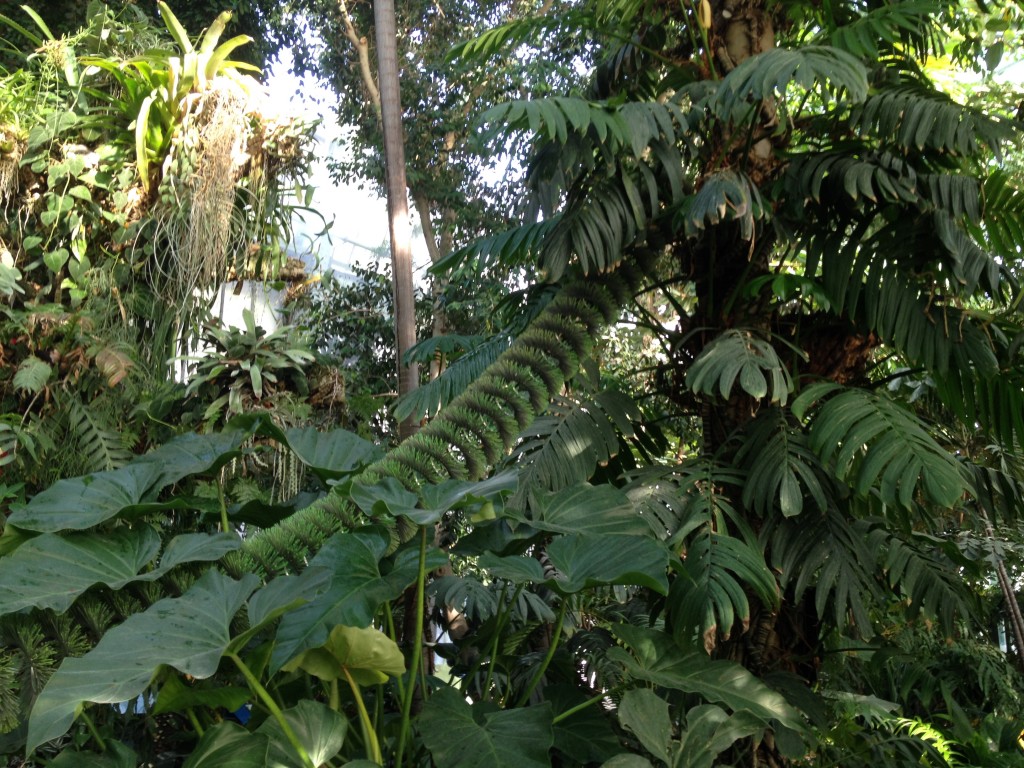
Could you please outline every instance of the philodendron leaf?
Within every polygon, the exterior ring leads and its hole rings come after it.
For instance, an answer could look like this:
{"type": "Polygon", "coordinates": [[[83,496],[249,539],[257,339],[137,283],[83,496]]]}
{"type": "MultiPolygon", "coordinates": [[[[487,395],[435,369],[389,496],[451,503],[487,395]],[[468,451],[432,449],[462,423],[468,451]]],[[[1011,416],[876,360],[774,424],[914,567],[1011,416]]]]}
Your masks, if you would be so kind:
{"type": "Polygon", "coordinates": [[[602,764],[600,768],[653,768],[649,760],[643,756],[630,753],[624,753],[613,757],[602,764]]]}
{"type": "Polygon", "coordinates": [[[667,574],[668,550],[664,545],[648,536],[606,534],[602,535],[557,535],[547,546],[548,559],[556,571],[555,577],[546,578],[542,565],[534,557],[497,557],[487,552],[479,558],[479,565],[494,577],[506,579],[516,584],[529,583],[542,584],[563,594],[571,594],[589,587],[607,585],[641,585],[663,594],[668,592],[667,574]]]}
{"type": "Polygon", "coordinates": [[[668,703],[650,689],[643,688],[627,691],[623,696],[618,709],[619,720],[623,727],[632,732],[648,752],[666,763],[671,763],[670,752],[673,732],[668,703]]]}
{"type": "Polygon", "coordinates": [[[323,646],[306,651],[282,667],[285,672],[300,668],[307,673],[326,681],[330,681],[345,677],[345,671],[358,685],[367,686],[386,682],[390,676],[399,676],[405,672],[405,662],[403,654],[395,642],[381,631],[371,627],[364,628],[336,626],[323,646]]]}
{"type": "Polygon", "coordinates": [[[718,755],[730,748],[736,741],[763,733],[766,728],[764,722],[749,712],[743,711],[730,715],[719,707],[711,705],[705,705],[692,708],[687,714],[686,728],[681,734],[672,764],[673,768],[712,768],[718,755]]]}
{"type": "Polygon", "coordinates": [[[144,525],[135,528],[121,527],[105,534],[85,533],[63,537],[52,534],[44,534],[28,541],[7,557],[0,559],[0,615],[14,613],[28,607],[49,609],[63,613],[77,597],[96,584],[105,584],[113,589],[118,589],[135,578],[139,570],[156,558],[160,544],[159,536],[153,528],[144,525]]]}
{"type": "Polygon", "coordinates": [[[136,463],[117,469],[59,481],[35,496],[25,505],[12,512],[7,521],[23,530],[50,533],[66,530],[82,530],[93,527],[117,516],[127,509],[141,504],[159,476],[160,468],[152,463],[136,463]]]}
{"type": "Polygon", "coordinates": [[[381,452],[378,446],[348,431],[339,429],[324,433],[311,428],[293,428],[285,431],[284,436],[288,446],[295,454],[322,482],[343,477],[357,471],[380,456],[381,452]]]}
{"type": "Polygon", "coordinates": [[[612,628],[613,633],[629,647],[632,653],[620,647],[611,648],[607,653],[608,659],[619,664],[630,677],[672,689],[697,694],[710,701],[721,703],[736,711],[746,710],[766,723],[773,719],[794,730],[804,731],[804,723],[798,712],[781,696],[740,665],[729,661],[712,660],[702,651],[681,648],[666,633],[627,625],[617,625],[612,628]]]}
{"type": "Polygon", "coordinates": [[[158,568],[152,573],[145,576],[150,579],[157,578],[178,565],[189,562],[207,562],[218,560],[225,555],[241,546],[241,541],[238,536],[232,533],[217,533],[213,534],[193,533],[176,536],[170,541],[160,559],[158,568]]]}
{"type": "Polygon", "coordinates": [[[207,730],[181,768],[267,768],[270,749],[270,739],[263,733],[251,733],[236,723],[225,721],[207,730]]]}
{"type": "MultiPolygon", "coordinates": [[[[341,750],[347,731],[348,723],[346,718],[322,704],[314,701],[306,700],[281,713],[314,765],[319,766],[327,763],[341,750]]],[[[267,768],[290,768],[301,765],[300,759],[286,737],[280,724],[275,718],[268,718],[255,732],[269,737],[270,747],[267,757],[267,768]]]]}
{"type": "Polygon", "coordinates": [[[425,744],[438,768],[550,768],[549,750],[553,744],[552,715],[550,704],[505,710],[481,703],[470,706],[454,688],[443,687],[432,695],[419,718],[418,729],[425,744]]]}
{"type": "Polygon", "coordinates": [[[591,586],[612,585],[637,585],[647,587],[661,594],[666,594],[668,590],[667,574],[668,550],[665,545],[648,536],[604,534],[600,535],[571,535],[556,537],[547,547],[548,558],[560,575],[545,582],[550,587],[564,594],[574,593],[591,586]]]}
{"type": "Polygon", "coordinates": [[[108,738],[105,742],[106,748],[104,754],[97,754],[66,750],[47,764],[51,768],[136,768],[138,760],[134,751],[123,743],[108,738]]]}
{"type": "Polygon", "coordinates": [[[164,664],[201,680],[215,673],[223,653],[231,641],[229,627],[232,618],[259,582],[252,574],[237,582],[212,569],[206,573],[181,597],[160,600],[142,613],[133,615],[122,624],[108,631],[93,650],[81,657],[65,659],[38,697],[30,715],[27,744],[28,753],[44,742],[63,735],[70,726],[83,702],[112,703],[133,700],[147,688],[155,672],[164,664]]]}
{"type": "Polygon", "coordinates": [[[191,475],[200,474],[210,474],[240,454],[239,448],[251,434],[251,430],[239,429],[231,429],[219,433],[205,434],[188,433],[174,437],[169,441],[135,460],[132,464],[150,464],[156,466],[159,470],[155,485],[161,489],[191,475]]]}
{"type": "Polygon", "coordinates": [[[538,492],[532,496],[536,507],[533,517],[526,521],[533,527],[541,530],[565,533],[650,535],[651,529],[648,523],[640,516],[624,492],[610,485],[591,486],[585,483],[568,487],[553,493],[538,492]]]}
{"type": "MultiPolygon", "coordinates": [[[[340,533],[329,539],[310,563],[310,567],[327,569],[332,575],[331,586],[306,604],[285,614],[279,626],[270,668],[272,673],[301,653],[324,644],[333,628],[339,625],[366,627],[381,604],[398,596],[415,580],[419,569],[418,548],[400,550],[389,562],[381,562],[390,543],[389,534],[383,529],[375,528],[349,533],[340,533]]],[[[427,570],[433,570],[448,561],[432,547],[428,551],[427,570]]]]}

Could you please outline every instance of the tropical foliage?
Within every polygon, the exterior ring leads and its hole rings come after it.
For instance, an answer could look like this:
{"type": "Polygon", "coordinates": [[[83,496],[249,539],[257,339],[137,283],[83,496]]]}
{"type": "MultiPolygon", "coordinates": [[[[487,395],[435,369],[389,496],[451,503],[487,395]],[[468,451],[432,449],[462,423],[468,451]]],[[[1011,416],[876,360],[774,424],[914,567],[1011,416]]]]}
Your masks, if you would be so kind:
{"type": "MultiPolygon", "coordinates": [[[[430,398],[403,407],[430,417],[416,435],[385,452],[349,432],[282,424],[272,409],[250,408],[307,362],[281,332],[207,330],[221,357],[202,364],[191,391],[205,391],[215,419],[244,410],[215,432],[181,434],[112,468],[58,481],[10,510],[0,542],[4,748],[49,765],[179,765],[688,766],[1022,766],[1020,699],[1024,628],[1016,595],[1024,406],[1018,281],[1024,210],[1015,162],[1022,131],[1012,103],[961,103],[932,76],[939,64],[985,79],[1021,26],[1020,9],[926,2],[846,4],[618,0],[547,7],[545,17],[509,20],[454,49],[453,61],[480,68],[550,28],[587,42],[596,62],[586,89],[497,105],[480,116],[486,137],[526,149],[519,225],[454,251],[438,265],[469,276],[530,265],[540,277],[493,342],[447,340],[481,351],[440,375],[430,398]],[[235,489],[268,466],[286,456],[300,480],[243,498],[235,489]],[[992,641],[996,627],[1008,628],[1004,651],[992,641]]],[[[43,392],[49,375],[42,358],[12,374],[12,387],[43,392]]]]}

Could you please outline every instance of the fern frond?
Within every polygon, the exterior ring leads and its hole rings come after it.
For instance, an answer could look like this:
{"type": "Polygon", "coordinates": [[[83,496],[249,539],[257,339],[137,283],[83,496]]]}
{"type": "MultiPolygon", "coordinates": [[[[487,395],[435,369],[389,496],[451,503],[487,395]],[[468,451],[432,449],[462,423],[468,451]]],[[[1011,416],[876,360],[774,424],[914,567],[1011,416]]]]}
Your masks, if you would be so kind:
{"type": "Polygon", "coordinates": [[[106,422],[100,412],[83,405],[76,400],[71,400],[68,409],[67,422],[68,432],[76,442],[80,454],[88,460],[86,471],[97,471],[112,470],[126,465],[135,455],[123,445],[120,433],[115,426],[106,422]]]}

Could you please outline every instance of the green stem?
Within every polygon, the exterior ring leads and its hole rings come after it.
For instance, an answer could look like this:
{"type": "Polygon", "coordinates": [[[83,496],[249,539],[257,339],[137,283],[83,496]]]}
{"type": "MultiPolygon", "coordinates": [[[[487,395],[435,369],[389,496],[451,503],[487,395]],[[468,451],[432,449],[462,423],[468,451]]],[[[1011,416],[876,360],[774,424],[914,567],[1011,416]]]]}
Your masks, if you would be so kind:
{"type": "Polygon", "coordinates": [[[423,610],[425,583],[425,570],[427,535],[425,526],[420,526],[420,535],[419,570],[417,578],[416,602],[416,627],[413,640],[412,657],[408,677],[408,683],[403,701],[401,722],[395,764],[396,768],[401,768],[407,736],[410,728],[410,719],[413,696],[415,690],[419,664],[422,656],[423,610]]]}
{"type": "Polygon", "coordinates": [[[195,731],[200,738],[204,735],[204,730],[199,721],[195,713],[194,708],[188,707],[186,710],[186,714],[195,731]]]}
{"type": "Polygon", "coordinates": [[[368,753],[368,757],[379,765],[383,765],[382,755],[378,740],[364,703],[359,687],[350,674],[347,668],[342,665],[342,670],[351,688],[359,713],[361,728],[368,753]]]}
{"type": "Polygon", "coordinates": [[[546,656],[517,703],[516,707],[522,707],[526,705],[546,671],[555,653],[561,634],[569,599],[564,597],[555,622],[555,627],[546,656]]]}
{"type": "Polygon", "coordinates": [[[333,711],[337,712],[340,711],[340,699],[338,682],[337,678],[330,681],[329,696],[329,708],[333,711]]]}
{"type": "Polygon", "coordinates": [[[100,752],[107,752],[107,747],[105,741],[100,734],[93,721],[84,708],[80,715],[92,737],[96,742],[100,752]]]}
{"type": "MultiPolygon", "coordinates": [[[[389,600],[384,604],[384,614],[389,638],[397,644],[398,640],[394,619],[389,600]]],[[[394,678],[395,680],[399,700],[404,700],[405,695],[404,690],[404,685],[400,676],[394,678]]]]}
{"type": "Polygon", "coordinates": [[[556,724],[570,717],[580,711],[613,695],[615,689],[598,694],[554,717],[551,724],[556,724]]]}
{"type": "Polygon", "coordinates": [[[252,690],[279,724],[286,737],[304,764],[308,768],[316,768],[308,754],[284,716],[280,708],[270,694],[262,685],[254,674],[237,654],[232,653],[227,655],[240,671],[252,690]]]}
{"type": "Polygon", "coordinates": [[[223,486],[223,482],[218,482],[217,485],[222,531],[226,533],[231,531],[227,513],[227,509],[223,486]]]}
{"type": "Polygon", "coordinates": [[[510,611],[510,605],[517,601],[524,585],[519,585],[510,603],[506,604],[504,599],[507,592],[507,583],[502,590],[502,599],[499,605],[499,613],[496,618],[494,636],[492,643],[487,675],[481,695],[486,697],[489,693],[493,677],[500,639],[510,611]]]}

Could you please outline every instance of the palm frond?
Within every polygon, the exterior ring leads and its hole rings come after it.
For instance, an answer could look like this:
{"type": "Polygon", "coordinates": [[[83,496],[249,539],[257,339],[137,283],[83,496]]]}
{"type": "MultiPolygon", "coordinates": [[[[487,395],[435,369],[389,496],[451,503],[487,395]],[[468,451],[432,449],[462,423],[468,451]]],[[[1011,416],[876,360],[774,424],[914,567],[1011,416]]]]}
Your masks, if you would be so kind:
{"type": "Polygon", "coordinates": [[[824,383],[808,387],[793,403],[793,412],[802,420],[814,406],[808,429],[810,446],[840,482],[847,482],[861,496],[875,491],[885,504],[911,508],[918,492],[937,506],[949,508],[961,498],[967,486],[965,473],[953,456],[929,433],[924,423],[915,415],[892,400],[871,391],[844,388],[839,385],[824,383]]]}
{"type": "Polygon", "coordinates": [[[811,500],[819,512],[825,512],[827,500],[833,491],[816,455],[810,448],[803,432],[788,423],[782,410],[773,408],[761,413],[748,428],[736,457],[737,464],[748,472],[742,495],[743,504],[765,518],[777,508],[785,518],[802,514],[807,499],[811,500]]]}
{"type": "Polygon", "coordinates": [[[982,186],[983,206],[983,220],[981,226],[975,228],[972,234],[990,250],[1007,260],[1016,260],[1020,258],[1020,245],[1024,240],[1024,193],[1013,181],[1010,174],[1002,170],[997,170],[989,175],[982,186]]]}
{"type": "Polygon", "coordinates": [[[532,493],[539,491],[556,491],[588,481],[598,466],[614,459],[623,447],[621,439],[635,435],[633,424],[641,419],[641,414],[634,401],[622,392],[607,390],[579,401],[563,396],[555,397],[545,414],[539,418],[522,434],[520,443],[509,458],[516,464],[520,475],[519,488],[509,503],[522,508],[532,493]]]}
{"type": "Polygon", "coordinates": [[[798,603],[809,588],[814,588],[814,603],[818,616],[823,619],[830,610],[835,627],[841,632],[852,624],[862,636],[871,636],[870,608],[882,602],[884,595],[878,575],[879,549],[888,537],[884,530],[868,521],[850,519],[834,507],[828,507],[822,515],[806,514],[799,517],[780,521],[767,531],[773,569],[780,574],[782,588],[791,590],[798,603]]]}
{"type": "Polygon", "coordinates": [[[939,29],[936,19],[943,7],[932,0],[906,0],[897,4],[885,4],[860,13],[831,31],[825,39],[831,45],[866,60],[878,60],[880,52],[909,47],[913,47],[921,59],[930,54],[944,53],[939,46],[939,29]]]}
{"type": "Polygon", "coordinates": [[[499,334],[469,347],[463,355],[451,362],[445,370],[435,379],[420,386],[397,401],[394,408],[395,417],[400,421],[410,418],[419,419],[435,415],[461,393],[510,346],[512,339],[506,334],[499,334]]]}
{"type": "Polygon", "coordinates": [[[705,230],[726,221],[735,221],[739,223],[741,237],[749,242],[755,235],[755,223],[770,218],[770,207],[763,199],[757,187],[746,174],[729,169],[712,173],[702,181],[700,189],[680,206],[677,218],[688,237],[695,237],[705,230]]]}
{"type": "Polygon", "coordinates": [[[691,392],[729,399],[737,382],[743,391],[758,401],[770,395],[770,401],[785,405],[793,385],[789,372],[770,343],[749,330],[729,329],[710,342],[686,371],[686,383],[691,392]]]}
{"type": "Polygon", "coordinates": [[[974,156],[986,147],[999,159],[1003,143],[1015,139],[1015,131],[1010,124],[983,112],[960,104],[941,92],[921,84],[906,84],[893,88],[887,88],[867,98],[852,118],[852,122],[860,130],[909,151],[914,150],[932,149],[953,155],[974,156]]]}
{"type": "Polygon", "coordinates": [[[955,625],[954,619],[976,614],[977,606],[964,578],[964,568],[974,566],[960,554],[953,542],[915,531],[905,539],[893,538],[888,543],[883,566],[890,585],[909,601],[907,610],[910,617],[920,613],[936,617],[945,633],[953,633],[955,625]]]}
{"type": "Polygon", "coordinates": [[[828,46],[804,46],[798,49],[775,48],[750,57],[734,68],[721,82],[708,106],[717,117],[735,125],[757,119],[757,107],[762,101],[785,96],[795,86],[808,91],[816,91],[826,103],[843,94],[845,102],[856,104],[864,101],[868,95],[867,71],[859,59],[846,51],[828,46]]]}

